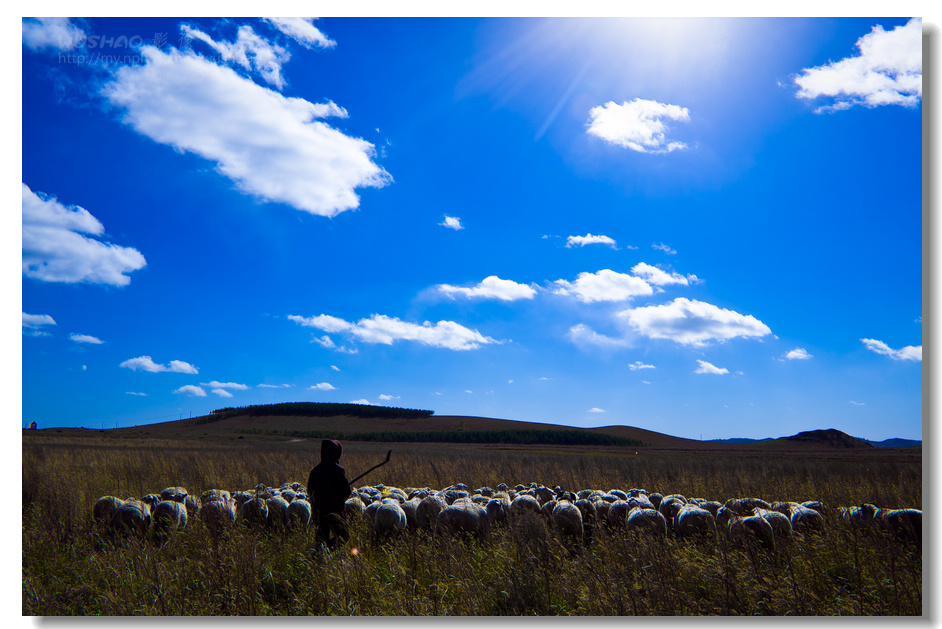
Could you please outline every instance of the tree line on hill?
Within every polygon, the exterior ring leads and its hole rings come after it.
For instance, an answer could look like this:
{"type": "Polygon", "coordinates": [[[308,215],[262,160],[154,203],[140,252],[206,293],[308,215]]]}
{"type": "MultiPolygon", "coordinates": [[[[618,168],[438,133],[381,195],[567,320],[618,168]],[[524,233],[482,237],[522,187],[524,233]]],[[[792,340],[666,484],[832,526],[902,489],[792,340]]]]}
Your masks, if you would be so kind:
{"type": "Polygon", "coordinates": [[[639,447],[644,444],[640,440],[592,432],[573,430],[462,430],[440,431],[384,431],[362,432],[284,430],[264,430],[252,428],[245,431],[250,434],[265,434],[297,438],[320,439],[335,439],[341,441],[416,442],[433,443],[470,443],[524,445],[559,445],[639,447]]]}
{"type": "Polygon", "coordinates": [[[349,403],[293,402],[285,403],[258,405],[252,405],[241,407],[227,407],[215,410],[210,414],[197,423],[208,423],[239,415],[260,416],[298,416],[321,417],[350,416],[365,418],[398,419],[412,419],[429,417],[435,413],[431,410],[412,409],[349,403]]]}

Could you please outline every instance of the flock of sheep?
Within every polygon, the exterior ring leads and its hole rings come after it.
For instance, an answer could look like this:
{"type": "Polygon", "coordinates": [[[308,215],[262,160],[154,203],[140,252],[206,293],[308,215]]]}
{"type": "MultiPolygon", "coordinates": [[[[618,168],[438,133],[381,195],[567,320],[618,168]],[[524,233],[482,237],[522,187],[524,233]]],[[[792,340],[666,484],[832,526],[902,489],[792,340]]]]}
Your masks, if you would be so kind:
{"type": "MultiPolygon", "coordinates": [[[[526,485],[487,487],[472,490],[461,483],[443,489],[366,486],[353,490],[346,503],[347,518],[368,518],[374,537],[381,540],[409,529],[423,529],[487,537],[493,527],[505,525],[530,513],[544,518],[566,541],[577,542],[590,538],[598,528],[638,530],[664,537],[714,539],[720,533],[731,540],[759,545],[771,551],[798,533],[807,534],[824,530],[828,508],[820,502],[769,502],[756,498],[731,499],[723,503],[674,494],[665,496],[640,489],[600,491],[589,488],[576,493],[535,484],[526,485]]],[[[168,487],[158,494],[124,500],[111,496],[101,497],[93,507],[95,522],[114,531],[130,532],[142,537],[150,531],[160,539],[186,526],[188,521],[197,517],[214,536],[237,522],[280,530],[305,530],[312,522],[312,508],[303,486],[296,482],[273,488],[262,485],[245,491],[207,490],[197,497],[180,487],[168,487]]],[[[883,531],[900,540],[913,542],[921,546],[922,512],[916,509],[881,509],[869,503],[856,507],[839,507],[836,514],[846,526],[883,531]]]]}

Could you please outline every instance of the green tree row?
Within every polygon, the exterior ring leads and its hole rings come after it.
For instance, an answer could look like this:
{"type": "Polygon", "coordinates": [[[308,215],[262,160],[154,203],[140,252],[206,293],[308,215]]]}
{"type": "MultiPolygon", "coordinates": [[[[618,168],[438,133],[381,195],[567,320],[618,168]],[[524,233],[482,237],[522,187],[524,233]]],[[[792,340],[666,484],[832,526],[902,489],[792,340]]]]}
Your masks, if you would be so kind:
{"type": "Polygon", "coordinates": [[[334,439],[342,441],[415,442],[470,443],[532,445],[624,446],[631,447],[643,446],[643,441],[598,433],[570,430],[491,430],[449,431],[417,431],[413,432],[399,431],[352,432],[330,431],[268,431],[256,429],[246,431],[251,434],[274,434],[298,438],[323,439],[334,439]]]}

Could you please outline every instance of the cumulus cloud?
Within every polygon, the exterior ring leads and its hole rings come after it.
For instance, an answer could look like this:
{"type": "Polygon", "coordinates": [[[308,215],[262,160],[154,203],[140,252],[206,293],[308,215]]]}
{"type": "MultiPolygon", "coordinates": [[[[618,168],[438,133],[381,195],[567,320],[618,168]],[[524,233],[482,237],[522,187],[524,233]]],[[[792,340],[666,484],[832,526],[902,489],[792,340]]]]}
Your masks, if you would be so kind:
{"type": "Polygon", "coordinates": [[[461,223],[461,218],[445,215],[444,221],[438,224],[450,229],[457,230],[455,231],[464,229],[464,227],[461,223]]]}
{"type": "Polygon", "coordinates": [[[595,235],[588,233],[584,236],[568,236],[566,247],[571,248],[574,246],[579,246],[583,247],[590,244],[602,244],[610,246],[614,249],[617,249],[615,240],[605,235],[595,235]]]}
{"type": "Polygon", "coordinates": [[[922,346],[907,346],[900,349],[893,349],[883,342],[878,340],[865,338],[861,340],[869,350],[881,355],[886,356],[898,361],[908,360],[911,361],[922,361],[922,346]]]}
{"type": "Polygon", "coordinates": [[[135,249],[103,242],[84,235],[99,236],[104,234],[104,226],[88,211],[78,206],[65,206],[54,197],[32,191],[26,184],[22,184],[22,269],[27,277],[45,282],[82,283],[80,282],[125,286],[131,282],[127,273],[143,268],[146,264],[144,256],[135,249]]]}
{"type": "Polygon", "coordinates": [[[207,393],[201,387],[194,385],[185,385],[173,391],[174,394],[179,394],[191,396],[196,397],[206,397],[207,393]]]}
{"type": "Polygon", "coordinates": [[[558,287],[554,292],[555,294],[573,296],[585,303],[605,301],[624,301],[639,296],[652,295],[653,291],[652,287],[642,279],[632,275],[615,272],[609,269],[604,269],[594,273],[583,272],[579,274],[576,280],[572,282],[560,279],[555,282],[558,287]]]}
{"type": "Polygon", "coordinates": [[[803,348],[795,348],[787,353],[785,356],[785,359],[790,360],[807,360],[814,357],[803,348]]]}
{"type": "Polygon", "coordinates": [[[292,38],[308,48],[330,48],[336,46],[336,42],[330,39],[321,31],[313,25],[313,21],[318,18],[306,17],[273,18],[263,18],[284,34],[292,38]]]}
{"type": "MultiPolygon", "coordinates": [[[[647,282],[656,286],[675,285],[688,285],[690,280],[676,272],[668,273],[654,266],[642,262],[635,265],[631,270],[633,274],[642,278],[647,282]]],[[[696,276],[690,276],[695,280],[696,276]]]]}
{"type": "Polygon", "coordinates": [[[93,336],[82,334],[74,333],[70,333],[70,340],[77,343],[92,344],[103,344],[104,342],[98,338],[93,336]]]}
{"type": "Polygon", "coordinates": [[[634,363],[629,365],[629,369],[632,371],[635,371],[643,369],[655,369],[655,366],[643,363],[642,361],[637,361],[634,363]]]}
{"type": "Polygon", "coordinates": [[[668,339],[680,344],[698,346],[704,345],[711,341],[723,342],[733,338],[742,337],[758,338],[770,334],[771,330],[763,323],[751,315],[745,315],[704,302],[682,298],[678,298],[669,304],[641,307],[624,311],[618,314],[643,335],[652,338],[668,339]]]}
{"type": "Polygon", "coordinates": [[[80,44],[85,35],[82,29],[70,22],[68,17],[44,17],[35,18],[27,17],[22,19],[22,43],[35,52],[47,48],[59,51],[70,51],[80,44]]]}
{"type": "Polygon", "coordinates": [[[496,276],[489,276],[473,287],[461,287],[444,284],[438,285],[437,288],[440,292],[453,297],[457,295],[469,298],[497,299],[504,301],[513,301],[523,299],[532,299],[536,294],[536,290],[532,287],[509,280],[503,280],[496,276]]]}
{"type": "Polygon", "coordinates": [[[146,45],[139,51],[145,63],[119,68],[101,91],[110,103],[123,109],[123,122],[141,134],[181,152],[189,152],[216,163],[216,171],[234,182],[238,190],[265,201],[279,202],[312,214],[330,217],[359,206],[356,187],[382,187],[393,181],[390,175],[372,161],[375,146],[362,139],[350,137],[318,119],[330,116],[346,117],[346,111],[331,102],[315,104],[296,97],[287,98],[238,75],[234,70],[214,63],[190,51],[184,53],[170,47],[168,52],[146,45]]]}
{"type": "Polygon", "coordinates": [[[212,389],[231,389],[243,391],[249,388],[247,385],[238,383],[230,382],[220,382],[215,380],[208,383],[199,383],[204,386],[208,387],[212,389]]]}
{"type": "Polygon", "coordinates": [[[285,81],[281,74],[281,66],[291,58],[287,50],[270,42],[256,34],[250,25],[239,26],[236,42],[217,42],[211,36],[187,24],[182,24],[181,30],[185,38],[204,42],[225,62],[234,63],[247,71],[253,71],[260,75],[267,83],[281,89],[285,86],[285,81]]]}
{"type": "Polygon", "coordinates": [[[899,105],[914,108],[922,99],[922,24],[920,19],[914,17],[905,26],[897,26],[891,31],[885,31],[881,25],[874,26],[869,34],[862,36],[856,43],[859,54],[820,66],[804,69],[793,79],[799,89],[796,95],[800,98],[813,99],[820,97],[831,99],[831,104],[819,108],[817,112],[843,110],[858,104],[870,108],[886,105],[899,105]]]}
{"type": "Polygon", "coordinates": [[[655,101],[636,98],[632,101],[619,105],[612,101],[591,109],[587,132],[610,143],[642,153],[665,153],[688,148],[685,143],[672,140],[667,137],[668,128],[663,120],[671,120],[685,122],[690,120],[687,108],[655,101]]]}
{"type": "Polygon", "coordinates": [[[189,374],[194,375],[198,374],[198,369],[192,365],[182,361],[174,360],[170,361],[169,365],[158,364],[154,362],[150,356],[143,356],[126,360],[118,366],[136,371],[141,370],[153,373],[168,372],[189,374]]]}
{"type": "Polygon", "coordinates": [[[694,373],[701,374],[709,374],[718,375],[729,374],[728,369],[724,368],[720,368],[706,361],[701,360],[697,360],[699,365],[694,373]]]}
{"type": "Polygon", "coordinates": [[[360,341],[373,344],[391,344],[397,341],[411,341],[434,347],[456,350],[466,350],[477,349],[482,345],[498,343],[495,339],[485,336],[476,330],[472,330],[452,321],[440,321],[435,324],[427,321],[420,325],[384,315],[374,314],[355,323],[348,322],[338,318],[325,315],[307,318],[290,314],[289,319],[305,327],[312,327],[333,333],[337,332],[347,334],[360,341]]]}
{"type": "Polygon", "coordinates": [[[312,386],[308,387],[309,390],[328,391],[337,389],[331,384],[326,382],[322,382],[312,386]]]}

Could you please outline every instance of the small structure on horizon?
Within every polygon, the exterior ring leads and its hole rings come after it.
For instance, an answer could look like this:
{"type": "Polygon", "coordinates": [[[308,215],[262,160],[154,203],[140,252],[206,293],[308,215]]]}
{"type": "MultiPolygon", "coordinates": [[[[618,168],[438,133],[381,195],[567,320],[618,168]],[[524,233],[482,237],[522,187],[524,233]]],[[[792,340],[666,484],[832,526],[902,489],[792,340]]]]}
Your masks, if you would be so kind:
{"type": "Polygon", "coordinates": [[[37,424],[35,421],[31,421],[28,427],[31,430],[36,430],[37,428],[37,424]]]}

